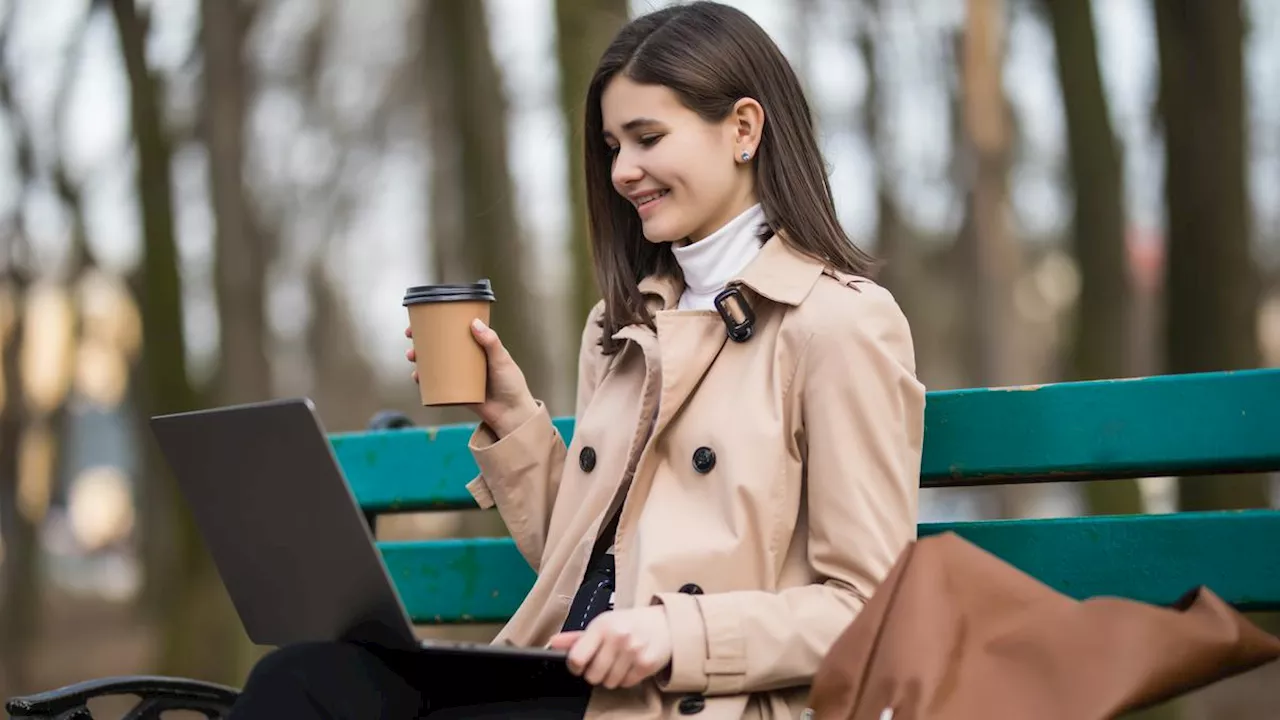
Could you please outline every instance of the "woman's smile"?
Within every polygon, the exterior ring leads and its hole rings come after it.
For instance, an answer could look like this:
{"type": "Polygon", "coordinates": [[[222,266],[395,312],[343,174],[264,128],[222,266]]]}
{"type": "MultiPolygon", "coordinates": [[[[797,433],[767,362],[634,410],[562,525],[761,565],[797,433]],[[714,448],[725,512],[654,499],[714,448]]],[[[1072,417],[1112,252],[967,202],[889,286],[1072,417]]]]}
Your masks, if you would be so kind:
{"type": "Polygon", "coordinates": [[[669,190],[657,190],[655,191],[649,191],[632,197],[632,202],[636,207],[638,213],[642,220],[651,215],[662,202],[669,193],[669,190]]]}

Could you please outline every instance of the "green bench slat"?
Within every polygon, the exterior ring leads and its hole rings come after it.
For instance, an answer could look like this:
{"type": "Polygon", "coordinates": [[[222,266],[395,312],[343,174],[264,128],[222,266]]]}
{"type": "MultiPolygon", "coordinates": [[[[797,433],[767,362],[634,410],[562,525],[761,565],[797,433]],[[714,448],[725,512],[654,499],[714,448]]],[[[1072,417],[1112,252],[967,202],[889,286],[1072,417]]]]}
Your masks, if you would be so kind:
{"type": "MultiPolygon", "coordinates": [[[[1003,483],[1019,481],[1086,479],[1280,469],[1280,368],[1246,371],[1165,376],[1123,380],[1055,384],[1032,388],[986,389],[930,392],[926,412],[922,484],[927,487],[1003,483]]],[[[472,426],[451,426],[443,428],[336,434],[331,442],[357,497],[366,509],[376,512],[476,507],[464,485],[478,473],[466,445],[472,426]]],[[[555,420],[565,438],[572,436],[573,419],[555,420]]]]}
{"type": "Polygon", "coordinates": [[[1040,387],[937,392],[928,397],[922,475],[926,485],[1001,484],[1010,480],[1056,480],[1280,470],[1280,370],[1268,369],[1045,385],[1040,387]]]}
{"type": "Polygon", "coordinates": [[[951,530],[1065,594],[1078,599],[1106,595],[1123,597],[1160,605],[1171,604],[1196,586],[1204,585],[1237,608],[1246,611],[1280,609],[1280,528],[1280,510],[1246,510],[1148,515],[942,523],[920,526],[922,536],[951,530]]]}
{"type": "Polygon", "coordinates": [[[460,427],[445,427],[431,430],[413,429],[359,433],[336,433],[330,435],[330,443],[346,478],[363,509],[376,513],[415,510],[439,510],[475,507],[475,502],[464,486],[478,471],[466,444],[471,430],[460,427]]]}
{"type": "Polygon", "coordinates": [[[509,619],[535,581],[535,575],[509,538],[474,538],[425,541],[378,542],[378,546],[394,582],[415,622],[425,624],[470,623],[499,623],[509,619]]]}
{"type": "MultiPolygon", "coordinates": [[[[329,436],[331,445],[347,479],[362,508],[373,513],[412,511],[474,509],[477,504],[464,486],[479,473],[467,444],[475,425],[453,425],[438,428],[344,433],[334,433],[329,436]]],[[[553,421],[567,439],[572,436],[573,419],[560,418],[553,421]]]]}
{"type": "MultiPolygon", "coordinates": [[[[921,525],[920,536],[951,530],[1070,596],[1081,599],[1099,595],[1121,596],[1156,604],[1170,604],[1196,586],[1207,585],[1223,599],[1244,610],[1280,610],[1280,553],[1273,551],[1280,536],[1280,511],[1261,510],[1108,517],[992,521],[921,525]]],[[[414,622],[425,624],[503,622],[514,612],[535,578],[509,538],[379,543],[388,566],[414,622]]]]}

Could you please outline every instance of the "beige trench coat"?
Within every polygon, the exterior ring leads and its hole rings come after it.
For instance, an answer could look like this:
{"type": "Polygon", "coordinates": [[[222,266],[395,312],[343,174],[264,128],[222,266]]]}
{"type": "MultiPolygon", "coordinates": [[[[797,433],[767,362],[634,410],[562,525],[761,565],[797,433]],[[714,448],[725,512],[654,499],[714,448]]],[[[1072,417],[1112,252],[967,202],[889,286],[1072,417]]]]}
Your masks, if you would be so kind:
{"type": "Polygon", "coordinates": [[[798,718],[810,684],[826,652],[870,597],[916,532],[918,484],[923,428],[924,388],[915,376],[913,346],[907,321],[888,292],[872,282],[831,272],[775,235],[737,279],[756,315],[754,336],[742,344],[729,340],[718,312],[675,310],[682,289],[678,281],[649,277],[640,287],[656,312],[656,332],[644,326],[623,327],[617,335],[626,345],[612,357],[599,352],[599,305],[583,330],[575,434],[567,449],[545,409],[501,440],[482,424],[470,442],[481,473],[468,487],[482,508],[497,507],[520,551],[539,576],[529,595],[495,641],[525,646],[542,646],[562,627],[599,531],[617,501],[622,503],[615,548],[617,609],[662,603],[669,617],[674,648],[669,677],[629,689],[593,691],[587,718],[798,718]]]}

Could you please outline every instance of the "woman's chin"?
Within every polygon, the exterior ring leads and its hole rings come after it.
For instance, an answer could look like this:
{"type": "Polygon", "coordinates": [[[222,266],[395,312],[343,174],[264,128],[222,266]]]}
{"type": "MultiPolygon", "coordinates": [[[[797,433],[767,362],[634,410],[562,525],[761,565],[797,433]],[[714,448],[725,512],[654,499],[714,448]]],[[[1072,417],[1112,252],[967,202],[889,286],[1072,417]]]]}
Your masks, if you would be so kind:
{"type": "Polygon", "coordinates": [[[687,234],[680,231],[671,224],[662,222],[656,218],[642,223],[642,231],[647,241],[654,244],[669,243],[675,242],[684,238],[687,234]]]}

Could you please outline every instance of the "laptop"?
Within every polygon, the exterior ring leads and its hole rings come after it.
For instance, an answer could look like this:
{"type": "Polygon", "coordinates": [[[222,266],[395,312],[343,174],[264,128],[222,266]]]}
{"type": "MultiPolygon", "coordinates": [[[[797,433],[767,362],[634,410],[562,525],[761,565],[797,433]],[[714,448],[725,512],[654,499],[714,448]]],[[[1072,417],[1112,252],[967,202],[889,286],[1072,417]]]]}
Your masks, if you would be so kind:
{"type": "Polygon", "coordinates": [[[566,651],[418,638],[365,519],[337,461],[312,401],[300,397],[153,417],[150,426],[191,509],[196,524],[250,639],[257,644],[278,646],[311,641],[345,641],[372,644],[394,650],[414,650],[541,661],[565,659],[566,651]]]}

